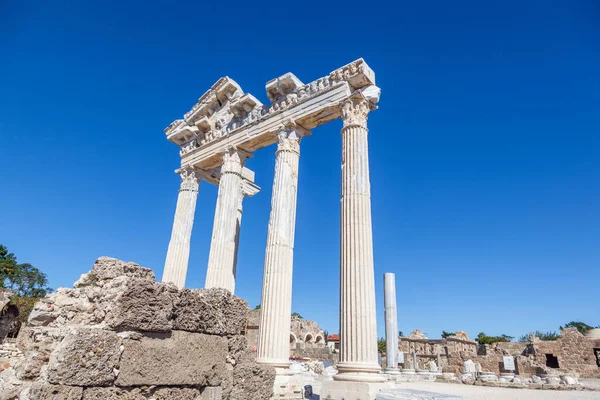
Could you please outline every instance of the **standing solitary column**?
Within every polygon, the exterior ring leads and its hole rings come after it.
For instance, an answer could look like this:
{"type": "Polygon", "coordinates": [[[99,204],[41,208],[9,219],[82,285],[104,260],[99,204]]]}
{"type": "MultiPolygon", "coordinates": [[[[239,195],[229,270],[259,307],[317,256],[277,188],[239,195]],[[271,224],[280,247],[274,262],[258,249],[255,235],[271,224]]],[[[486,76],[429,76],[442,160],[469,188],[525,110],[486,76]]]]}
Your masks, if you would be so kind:
{"type": "Polygon", "coordinates": [[[396,298],[395,277],[395,273],[384,273],[384,292],[385,314],[386,353],[386,365],[385,372],[389,374],[399,374],[398,365],[398,334],[397,311],[396,298]]]}
{"type": "Polygon", "coordinates": [[[193,167],[187,167],[180,170],[181,184],[179,192],[171,237],[168,248],[163,275],[162,282],[173,282],[177,287],[182,288],[185,286],[190,250],[190,244],[197,198],[199,187],[200,177],[193,167]]]}
{"type": "Polygon", "coordinates": [[[339,372],[333,379],[340,380],[374,382],[380,382],[386,379],[379,373],[381,368],[378,362],[375,289],[371,215],[370,184],[369,175],[367,118],[372,104],[362,96],[356,96],[343,102],[341,113],[343,121],[342,136],[341,242],[340,264],[340,335],[341,343],[340,360],[337,365],[339,372]]]}
{"type": "Polygon", "coordinates": [[[224,152],[215,214],[205,287],[210,288],[224,288],[234,294],[237,256],[237,245],[241,216],[239,212],[242,195],[242,169],[246,156],[233,147],[224,152]]]}
{"type": "Polygon", "coordinates": [[[305,131],[298,127],[282,128],[278,134],[278,145],[276,153],[275,173],[274,177],[265,261],[262,294],[257,356],[257,363],[268,364],[277,367],[288,367],[290,351],[289,347],[292,291],[292,276],[298,176],[298,170],[300,150],[299,143],[305,131]]]}

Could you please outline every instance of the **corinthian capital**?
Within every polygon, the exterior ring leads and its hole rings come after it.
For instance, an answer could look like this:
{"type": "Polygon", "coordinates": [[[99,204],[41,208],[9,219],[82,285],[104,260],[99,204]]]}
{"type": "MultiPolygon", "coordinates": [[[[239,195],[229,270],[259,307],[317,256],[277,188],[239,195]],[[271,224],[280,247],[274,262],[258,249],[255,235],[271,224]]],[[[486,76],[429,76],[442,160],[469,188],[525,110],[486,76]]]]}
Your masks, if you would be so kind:
{"type": "Polygon", "coordinates": [[[250,154],[233,146],[223,152],[223,163],[221,169],[221,173],[233,173],[241,175],[242,171],[245,161],[250,155],[250,154]]]}
{"type": "Polygon", "coordinates": [[[365,97],[354,97],[348,99],[342,103],[341,114],[344,127],[353,126],[358,126],[366,128],[367,124],[368,114],[371,110],[371,103],[365,97]]]}
{"type": "Polygon", "coordinates": [[[195,168],[191,166],[183,168],[179,170],[179,174],[181,178],[181,182],[180,191],[198,191],[199,185],[201,178],[201,176],[195,168]]]}
{"type": "Polygon", "coordinates": [[[284,151],[296,152],[298,155],[300,151],[299,145],[301,141],[302,137],[306,136],[310,134],[310,132],[296,124],[295,122],[289,121],[285,126],[281,126],[277,134],[278,141],[278,145],[277,152],[284,151]]]}

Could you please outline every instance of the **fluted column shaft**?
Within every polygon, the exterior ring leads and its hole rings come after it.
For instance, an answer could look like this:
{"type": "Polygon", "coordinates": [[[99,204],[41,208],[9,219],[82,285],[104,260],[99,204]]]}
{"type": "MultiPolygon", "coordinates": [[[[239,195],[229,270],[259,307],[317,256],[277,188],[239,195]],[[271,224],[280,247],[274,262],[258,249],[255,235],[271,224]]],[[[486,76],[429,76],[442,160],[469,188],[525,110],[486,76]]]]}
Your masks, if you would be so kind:
{"type": "Polygon", "coordinates": [[[384,294],[385,316],[386,351],[386,367],[385,372],[394,374],[398,372],[398,336],[397,305],[396,298],[395,275],[394,273],[384,273],[384,294]]]}
{"type": "Polygon", "coordinates": [[[339,374],[335,375],[335,380],[366,381],[376,382],[385,380],[377,373],[382,369],[378,363],[376,321],[376,312],[370,190],[368,151],[368,131],[366,125],[370,104],[366,99],[360,97],[347,100],[342,106],[343,127],[341,132],[342,138],[342,178],[341,201],[340,304],[340,334],[341,346],[338,366],[339,374]]]}
{"type": "Polygon", "coordinates": [[[195,212],[197,198],[199,187],[200,177],[194,169],[188,167],[180,171],[181,180],[171,237],[168,248],[162,279],[163,282],[171,282],[180,288],[184,288],[187,273],[190,250],[190,244],[195,212]]]}
{"type": "Polygon", "coordinates": [[[275,170],[264,270],[261,306],[261,317],[259,329],[257,362],[285,368],[289,363],[290,352],[289,348],[292,290],[293,254],[295,229],[299,155],[299,145],[303,132],[298,128],[283,128],[278,135],[278,146],[276,154],[275,170]]]}
{"type": "Polygon", "coordinates": [[[237,246],[241,216],[238,218],[238,211],[242,196],[242,170],[245,156],[233,148],[227,150],[224,154],[215,213],[213,229],[205,287],[210,288],[224,288],[234,294],[235,284],[237,253],[237,246]]]}

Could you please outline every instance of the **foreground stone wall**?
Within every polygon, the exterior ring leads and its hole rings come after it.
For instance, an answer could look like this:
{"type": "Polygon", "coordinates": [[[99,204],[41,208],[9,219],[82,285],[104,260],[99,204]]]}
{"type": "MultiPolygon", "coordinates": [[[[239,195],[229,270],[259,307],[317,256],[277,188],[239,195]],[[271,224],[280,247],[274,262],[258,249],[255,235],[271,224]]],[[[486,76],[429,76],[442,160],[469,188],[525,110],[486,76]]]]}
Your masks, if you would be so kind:
{"type": "Polygon", "coordinates": [[[21,330],[17,342],[19,353],[0,359],[0,400],[18,399],[23,400],[61,399],[78,400],[107,399],[171,399],[175,400],[220,399],[268,399],[273,395],[274,372],[272,368],[256,364],[242,332],[248,312],[247,303],[222,289],[178,290],[174,285],[155,282],[151,269],[105,257],[97,260],[92,270],[76,282],[74,289],[61,289],[43,299],[34,307],[27,326],[21,330]]]}

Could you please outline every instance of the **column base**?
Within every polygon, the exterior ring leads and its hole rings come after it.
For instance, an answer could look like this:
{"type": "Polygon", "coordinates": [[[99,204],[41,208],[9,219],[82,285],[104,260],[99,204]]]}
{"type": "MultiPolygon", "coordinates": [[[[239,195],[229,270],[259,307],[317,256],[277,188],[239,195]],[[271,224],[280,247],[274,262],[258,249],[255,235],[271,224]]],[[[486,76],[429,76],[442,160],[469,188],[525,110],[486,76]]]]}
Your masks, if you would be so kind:
{"type": "Polygon", "coordinates": [[[327,381],[322,384],[320,399],[331,399],[336,400],[340,399],[347,400],[375,400],[380,390],[394,388],[394,382],[351,382],[327,381]]]}
{"type": "Polygon", "coordinates": [[[374,363],[339,362],[336,366],[339,372],[334,376],[334,380],[339,381],[369,382],[382,382],[386,381],[386,377],[380,374],[381,370],[380,364],[374,363]]]}
{"type": "Polygon", "coordinates": [[[384,368],[383,371],[385,374],[392,375],[398,375],[400,374],[400,370],[397,368],[384,368]]]}
{"type": "Polygon", "coordinates": [[[291,363],[289,360],[278,360],[263,358],[256,358],[256,363],[267,365],[269,365],[276,368],[277,373],[280,374],[285,374],[283,370],[288,369],[289,371],[289,367],[291,363]],[[278,371],[281,370],[280,372],[278,371]]]}

